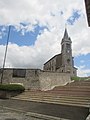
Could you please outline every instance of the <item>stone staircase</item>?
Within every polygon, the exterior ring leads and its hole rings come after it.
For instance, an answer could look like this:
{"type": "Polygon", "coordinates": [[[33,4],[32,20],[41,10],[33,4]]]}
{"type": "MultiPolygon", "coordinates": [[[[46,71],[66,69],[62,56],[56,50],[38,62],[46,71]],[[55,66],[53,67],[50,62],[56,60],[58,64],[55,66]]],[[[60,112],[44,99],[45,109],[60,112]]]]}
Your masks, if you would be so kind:
{"type": "Polygon", "coordinates": [[[46,91],[38,91],[40,90],[36,91],[35,90],[33,91],[26,91],[18,96],[17,96],[12,99],[18,99],[30,101],[42,102],[49,103],[59,104],[70,105],[79,106],[90,107],[90,80],[86,80],[88,81],[76,81],[68,84],[64,86],[59,86],[54,88],[54,89],[46,91]]]}

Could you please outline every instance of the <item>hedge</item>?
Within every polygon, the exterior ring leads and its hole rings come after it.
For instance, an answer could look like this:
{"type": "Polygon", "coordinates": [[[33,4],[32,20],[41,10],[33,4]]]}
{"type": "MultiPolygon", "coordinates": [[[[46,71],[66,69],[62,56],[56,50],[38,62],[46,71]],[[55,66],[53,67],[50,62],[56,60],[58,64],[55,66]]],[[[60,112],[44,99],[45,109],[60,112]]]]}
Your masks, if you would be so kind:
{"type": "Polygon", "coordinates": [[[18,91],[23,92],[25,90],[24,86],[17,84],[0,84],[0,90],[7,91],[18,91]]]}

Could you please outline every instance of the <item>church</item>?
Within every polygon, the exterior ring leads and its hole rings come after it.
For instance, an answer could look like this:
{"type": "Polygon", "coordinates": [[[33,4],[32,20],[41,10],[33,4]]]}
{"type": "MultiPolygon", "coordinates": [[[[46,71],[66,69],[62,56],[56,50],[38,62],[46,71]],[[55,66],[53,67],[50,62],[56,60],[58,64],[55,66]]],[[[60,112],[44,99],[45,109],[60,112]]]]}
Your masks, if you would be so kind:
{"type": "Polygon", "coordinates": [[[63,37],[61,43],[61,53],[56,55],[49,60],[45,63],[44,64],[43,70],[46,71],[50,71],[64,73],[70,73],[71,76],[77,76],[77,68],[74,67],[74,57],[72,57],[72,43],[71,39],[68,35],[67,29],[65,28],[64,36],[63,37]]]}
{"type": "MultiPolygon", "coordinates": [[[[66,85],[66,84],[71,82],[71,77],[77,75],[77,68],[74,67],[74,61],[72,55],[72,49],[71,45],[72,43],[70,37],[68,35],[67,29],[65,29],[64,37],[63,38],[61,42],[61,54],[58,54],[53,57],[44,64],[44,66],[43,70],[39,69],[17,68],[4,68],[3,74],[3,78],[2,83],[4,84],[11,83],[9,84],[16,83],[14,84],[18,83],[24,85],[24,86],[26,90],[42,90],[44,91],[53,89],[56,86],[62,86],[66,85]]],[[[0,69],[0,79],[2,75],[2,69],[0,69]]]]}

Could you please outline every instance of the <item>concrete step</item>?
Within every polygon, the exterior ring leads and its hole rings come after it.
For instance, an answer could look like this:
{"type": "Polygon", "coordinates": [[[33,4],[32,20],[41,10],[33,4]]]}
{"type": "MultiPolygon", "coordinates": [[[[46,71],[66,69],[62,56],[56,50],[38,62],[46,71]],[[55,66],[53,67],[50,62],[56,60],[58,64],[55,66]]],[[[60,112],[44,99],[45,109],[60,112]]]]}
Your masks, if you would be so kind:
{"type": "Polygon", "coordinates": [[[52,90],[49,91],[62,90],[72,90],[75,91],[73,90],[78,91],[90,91],[90,86],[85,87],[87,86],[80,86],[82,87],[78,86],[63,86],[59,87],[56,87],[52,90]]]}
{"type": "Polygon", "coordinates": [[[24,100],[32,101],[41,102],[51,103],[58,104],[65,104],[78,106],[82,106],[89,107],[90,102],[86,101],[82,101],[78,100],[79,101],[73,100],[71,100],[67,99],[69,100],[61,99],[56,99],[44,98],[45,99],[41,98],[37,97],[38,98],[29,98],[25,97],[21,99],[24,100]]]}
{"type": "Polygon", "coordinates": [[[25,94],[27,95],[18,96],[13,98],[14,99],[18,99],[31,101],[44,102],[50,102],[48,103],[52,102],[51,103],[59,104],[63,103],[61,104],[72,104],[80,106],[89,106],[90,104],[90,97],[86,97],[85,99],[85,97],[81,97],[67,96],[59,96],[61,95],[58,96],[54,94],[55,95],[51,94],[53,95],[49,94],[41,94],[42,92],[40,94],[38,93],[39,94],[35,93],[34,94],[32,93],[33,94],[27,93],[30,95],[25,94]]]}
{"type": "Polygon", "coordinates": [[[77,98],[69,97],[65,97],[57,96],[59,97],[53,96],[21,96],[23,97],[19,96],[21,97],[13,97],[16,98],[21,99],[25,98],[30,99],[35,99],[33,98],[38,99],[38,98],[41,99],[53,99],[62,100],[66,100],[77,101],[81,101],[84,102],[82,101],[89,102],[90,102],[90,98],[81,98],[75,97],[77,98]]]}
{"type": "Polygon", "coordinates": [[[77,98],[82,99],[90,99],[89,95],[88,97],[73,96],[64,96],[63,94],[63,96],[55,94],[39,94],[35,93],[37,94],[33,93],[35,94],[28,94],[27,96],[27,94],[15,96],[18,97],[25,97],[23,96],[30,97],[47,97],[60,98],[64,98],[77,99],[77,98]]]}
{"type": "Polygon", "coordinates": [[[76,82],[69,83],[65,86],[79,86],[77,85],[82,86],[89,86],[90,85],[90,81],[78,81],[76,82]]]}
{"type": "Polygon", "coordinates": [[[52,96],[50,97],[55,96],[55,97],[59,96],[62,97],[60,96],[65,96],[68,97],[66,96],[70,97],[74,97],[79,98],[77,97],[86,98],[90,98],[90,97],[89,93],[81,93],[83,94],[79,93],[78,94],[76,93],[72,94],[74,93],[70,94],[68,92],[66,93],[62,92],[64,93],[54,94],[56,93],[52,93],[48,94],[50,93],[46,94],[28,94],[27,96],[27,94],[16,96],[17,97],[30,96],[28,97],[39,96],[52,96]]]}
{"type": "Polygon", "coordinates": [[[66,96],[75,97],[81,97],[90,98],[90,93],[88,92],[77,92],[79,93],[75,92],[69,91],[71,92],[65,91],[67,92],[63,91],[59,91],[61,92],[57,91],[52,92],[54,91],[50,92],[25,92],[20,95],[16,96],[18,97],[27,96],[31,97],[30,96],[34,97],[32,96],[56,96],[54,97],[60,96],[60,97],[64,96],[68,97],[66,96]]]}
{"type": "Polygon", "coordinates": [[[71,98],[61,97],[63,98],[58,97],[54,98],[56,97],[51,97],[47,96],[49,97],[45,96],[38,96],[28,97],[25,96],[21,97],[16,97],[21,99],[25,98],[30,99],[37,99],[46,100],[44,99],[51,100],[61,100],[70,101],[74,101],[79,102],[77,101],[85,102],[89,103],[88,102],[90,103],[90,99],[85,99],[75,98],[71,98]]]}
{"type": "Polygon", "coordinates": [[[81,92],[83,91],[76,91],[78,92],[72,91],[53,91],[50,93],[55,94],[59,95],[57,94],[62,95],[60,94],[64,95],[68,95],[79,96],[89,96],[90,98],[90,92],[86,91],[81,92]]]}
{"type": "Polygon", "coordinates": [[[66,103],[70,103],[74,104],[75,103],[76,104],[89,105],[90,102],[86,101],[81,101],[71,100],[67,99],[69,100],[61,99],[53,99],[53,100],[49,98],[39,99],[41,98],[31,98],[31,100],[37,100],[42,101],[46,101],[50,102],[51,101],[57,103],[57,102],[62,103],[60,102],[66,103]]]}
{"type": "Polygon", "coordinates": [[[49,96],[45,95],[44,96],[40,95],[32,95],[34,96],[30,95],[28,96],[26,95],[22,96],[17,96],[14,98],[21,98],[25,97],[29,98],[33,98],[37,97],[42,98],[53,98],[51,99],[55,98],[59,99],[63,98],[68,99],[79,99],[84,100],[82,99],[86,100],[90,100],[90,97],[83,97],[73,96],[69,96],[69,97],[62,95],[64,96],[51,96],[47,95],[49,96]]]}

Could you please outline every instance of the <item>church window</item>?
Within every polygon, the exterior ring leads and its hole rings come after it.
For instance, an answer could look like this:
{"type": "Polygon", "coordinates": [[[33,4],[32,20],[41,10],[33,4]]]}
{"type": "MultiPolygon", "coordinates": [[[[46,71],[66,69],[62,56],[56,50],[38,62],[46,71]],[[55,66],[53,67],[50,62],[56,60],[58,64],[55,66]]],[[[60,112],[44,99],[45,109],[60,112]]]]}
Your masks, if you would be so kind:
{"type": "Polygon", "coordinates": [[[67,62],[70,62],[70,59],[67,59],[67,62]]]}
{"type": "Polygon", "coordinates": [[[62,46],[62,51],[64,48],[64,43],[62,46]]]}
{"type": "Polygon", "coordinates": [[[69,64],[70,63],[70,59],[67,59],[67,63],[69,64]]]}
{"type": "Polygon", "coordinates": [[[26,74],[26,70],[24,69],[13,69],[13,77],[18,77],[25,78],[26,74]]]}
{"type": "Polygon", "coordinates": [[[70,49],[70,44],[66,44],[66,48],[69,49],[70,49]]]}

